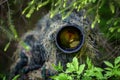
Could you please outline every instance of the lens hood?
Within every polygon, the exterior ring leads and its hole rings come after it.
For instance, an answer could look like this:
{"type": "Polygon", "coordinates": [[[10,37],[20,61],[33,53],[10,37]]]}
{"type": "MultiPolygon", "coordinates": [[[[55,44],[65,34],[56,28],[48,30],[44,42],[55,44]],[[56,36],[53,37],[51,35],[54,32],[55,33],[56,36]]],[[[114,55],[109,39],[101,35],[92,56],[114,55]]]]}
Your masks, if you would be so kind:
{"type": "Polygon", "coordinates": [[[62,26],[58,31],[56,35],[56,37],[55,42],[57,46],[62,52],[67,53],[74,53],[80,50],[82,46],[84,43],[84,35],[82,27],[77,25],[73,25],[69,24],[69,25],[62,26]]]}

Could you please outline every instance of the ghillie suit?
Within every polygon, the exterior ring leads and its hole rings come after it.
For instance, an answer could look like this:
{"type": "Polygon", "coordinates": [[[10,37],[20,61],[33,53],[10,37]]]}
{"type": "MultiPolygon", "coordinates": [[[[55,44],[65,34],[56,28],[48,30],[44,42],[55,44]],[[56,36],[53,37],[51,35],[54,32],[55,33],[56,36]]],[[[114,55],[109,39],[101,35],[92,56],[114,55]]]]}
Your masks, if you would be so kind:
{"type": "Polygon", "coordinates": [[[79,13],[75,11],[71,13],[69,17],[63,20],[61,19],[61,15],[57,15],[52,18],[49,18],[50,15],[48,14],[39,21],[36,28],[34,30],[27,33],[22,38],[25,43],[29,46],[30,50],[26,51],[20,44],[15,54],[15,61],[11,69],[11,75],[12,77],[18,74],[20,74],[20,76],[19,80],[50,80],[50,78],[49,77],[57,73],[53,70],[52,65],[52,64],[56,64],[57,65],[60,61],[65,68],[66,63],[70,62],[75,56],[79,58],[79,62],[82,63],[84,63],[86,59],[87,56],[94,61],[94,64],[97,64],[97,60],[98,62],[101,55],[99,51],[96,46],[96,37],[94,33],[94,32],[91,31],[90,24],[89,20],[83,18],[84,10],[80,12],[79,13]],[[83,28],[83,32],[85,36],[84,44],[83,45],[81,49],[77,52],[73,54],[68,54],[64,53],[58,49],[55,43],[55,36],[60,27],[67,25],[68,24],[73,24],[81,26],[83,28]]]}

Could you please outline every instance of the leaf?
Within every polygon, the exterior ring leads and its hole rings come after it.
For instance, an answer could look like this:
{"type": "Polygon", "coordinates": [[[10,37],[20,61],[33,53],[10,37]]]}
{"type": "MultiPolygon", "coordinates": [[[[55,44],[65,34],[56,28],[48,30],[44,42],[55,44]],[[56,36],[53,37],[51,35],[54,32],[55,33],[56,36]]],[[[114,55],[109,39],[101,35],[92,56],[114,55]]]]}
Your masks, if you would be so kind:
{"type": "Polygon", "coordinates": [[[107,71],[105,75],[105,77],[111,77],[113,75],[111,71],[107,71]]]}
{"type": "Polygon", "coordinates": [[[113,2],[110,2],[109,5],[110,8],[112,13],[114,14],[115,10],[115,5],[114,7],[113,2]]]}
{"type": "Polygon", "coordinates": [[[106,23],[107,24],[111,24],[113,22],[114,18],[109,19],[106,23]]]}
{"type": "Polygon", "coordinates": [[[32,6],[29,11],[26,15],[27,19],[28,17],[29,19],[35,10],[36,9],[35,6],[32,6]]]}
{"type": "Polygon", "coordinates": [[[54,80],[59,80],[59,76],[51,76],[50,78],[54,80]]]}
{"type": "Polygon", "coordinates": [[[68,80],[68,78],[67,74],[63,73],[59,74],[59,79],[57,80],[68,80]]]}
{"type": "Polygon", "coordinates": [[[6,80],[6,76],[5,77],[4,75],[3,80],[6,80]]]}
{"type": "Polygon", "coordinates": [[[94,73],[94,69],[88,69],[86,70],[85,71],[84,76],[95,76],[93,75],[94,73]]]}
{"type": "Polygon", "coordinates": [[[109,67],[103,69],[106,69],[104,70],[112,71],[112,68],[107,68],[109,67]]]}
{"type": "Polygon", "coordinates": [[[67,80],[73,80],[72,76],[67,76],[67,80]]]}
{"type": "Polygon", "coordinates": [[[54,80],[73,80],[71,76],[69,76],[65,73],[60,73],[60,75],[59,73],[57,77],[56,75],[51,77],[49,78],[52,78],[54,80]]]}
{"type": "Polygon", "coordinates": [[[73,67],[72,63],[67,63],[67,68],[65,72],[68,73],[73,73],[71,72],[75,71],[74,66],[73,67]]]}
{"type": "Polygon", "coordinates": [[[22,14],[26,14],[24,13],[27,12],[27,9],[28,11],[30,7],[28,5],[22,12],[22,14]]]}
{"type": "Polygon", "coordinates": [[[63,8],[65,8],[66,7],[66,3],[64,2],[63,4],[63,8]]]}
{"type": "Polygon", "coordinates": [[[86,64],[87,62],[88,69],[90,69],[94,66],[93,65],[90,59],[87,57],[86,64]]]}
{"type": "Polygon", "coordinates": [[[112,27],[109,28],[110,32],[114,32],[116,28],[112,27]]]}
{"type": "Polygon", "coordinates": [[[102,6],[103,8],[104,3],[105,5],[105,0],[102,0],[99,6],[99,10],[102,6]]]}
{"type": "Polygon", "coordinates": [[[119,20],[117,20],[114,22],[114,26],[116,26],[118,24],[119,20]]]}
{"type": "Polygon", "coordinates": [[[83,77],[81,80],[93,80],[92,77],[84,76],[83,77]]]}
{"type": "Polygon", "coordinates": [[[55,10],[52,10],[52,7],[50,13],[50,18],[52,18],[59,12],[59,8],[62,6],[60,4],[58,7],[57,6],[55,10]]]}
{"type": "Polygon", "coordinates": [[[80,4],[77,8],[78,13],[82,7],[80,4]]]}
{"type": "Polygon", "coordinates": [[[116,58],[115,59],[114,63],[116,66],[119,62],[120,64],[120,56],[116,58]]]}
{"type": "Polygon", "coordinates": [[[119,69],[120,68],[120,64],[116,64],[118,65],[115,65],[115,68],[119,69]]]}
{"type": "Polygon", "coordinates": [[[33,1],[29,2],[29,5],[33,5],[35,2],[35,0],[31,0],[33,1]]]}
{"type": "Polygon", "coordinates": [[[117,32],[120,32],[120,28],[118,28],[117,32]]]}
{"type": "Polygon", "coordinates": [[[57,71],[63,71],[63,67],[59,61],[58,66],[54,65],[56,64],[52,64],[52,67],[57,71]]]}
{"type": "Polygon", "coordinates": [[[97,2],[95,1],[97,0],[92,0],[93,3],[97,2]]]}
{"type": "Polygon", "coordinates": [[[25,41],[20,41],[20,44],[25,50],[30,51],[31,47],[24,42],[25,41]]]}
{"type": "Polygon", "coordinates": [[[73,65],[75,70],[77,71],[78,69],[78,60],[75,56],[73,59],[72,65],[73,65]]]}
{"type": "MultiPolygon", "coordinates": [[[[66,11],[70,9],[69,13],[70,12],[75,8],[73,8],[74,0],[73,0],[69,6],[67,6],[59,11],[60,15],[62,13],[66,13],[66,11]]],[[[61,6],[60,5],[60,7],[61,7],[61,6]]]]}
{"type": "Polygon", "coordinates": [[[114,75],[116,76],[120,76],[120,70],[114,70],[114,75]]]}
{"type": "Polygon", "coordinates": [[[57,71],[58,70],[58,66],[57,66],[54,64],[52,64],[52,67],[57,71]]]}
{"type": "Polygon", "coordinates": [[[18,39],[18,35],[16,30],[14,26],[15,25],[10,25],[10,29],[14,35],[15,40],[17,37],[18,39]]]}
{"type": "Polygon", "coordinates": [[[80,75],[82,73],[85,67],[85,64],[83,64],[79,66],[79,70],[76,72],[80,75]]]}
{"type": "Polygon", "coordinates": [[[104,61],[105,64],[110,67],[113,68],[113,67],[112,63],[108,62],[109,61],[104,61]]]}
{"type": "Polygon", "coordinates": [[[98,13],[97,18],[97,22],[100,23],[100,15],[98,13]]]}
{"type": "Polygon", "coordinates": [[[11,80],[17,80],[20,76],[21,75],[17,75],[11,80]]]}
{"type": "Polygon", "coordinates": [[[102,68],[96,67],[95,66],[94,70],[100,72],[104,71],[103,70],[102,68]]]}
{"type": "Polygon", "coordinates": [[[9,47],[11,42],[9,41],[6,45],[4,49],[5,53],[7,51],[8,47],[9,47]]]}
{"type": "Polygon", "coordinates": [[[50,0],[48,0],[46,1],[42,3],[40,3],[42,2],[38,3],[37,10],[40,10],[38,9],[48,4],[50,0]]]}
{"type": "Polygon", "coordinates": [[[58,67],[58,71],[62,71],[63,69],[63,67],[59,61],[58,67]]]}
{"type": "Polygon", "coordinates": [[[94,69],[94,74],[97,78],[98,79],[102,79],[103,78],[103,74],[102,73],[104,70],[102,68],[96,67],[94,69]]]}
{"type": "Polygon", "coordinates": [[[92,30],[94,28],[97,21],[96,20],[92,22],[91,26],[92,30]]]}
{"type": "Polygon", "coordinates": [[[67,12],[67,15],[66,13],[63,17],[62,15],[62,20],[66,19],[72,12],[73,10],[72,8],[71,11],[67,12]]]}
{"type": "Polygon", "coordinates": [[[95,25],[97,22],[100,23],[100,15],[98,13],[95,17],[95,19],[92,23],[91,26],[92,30],[95,26],[95,25]]]}
{"type": "Polygon", "coordinates": [[[58,6],[61,2],[61,0],[58,0],[54,5],[54,6],[58,6]]]}

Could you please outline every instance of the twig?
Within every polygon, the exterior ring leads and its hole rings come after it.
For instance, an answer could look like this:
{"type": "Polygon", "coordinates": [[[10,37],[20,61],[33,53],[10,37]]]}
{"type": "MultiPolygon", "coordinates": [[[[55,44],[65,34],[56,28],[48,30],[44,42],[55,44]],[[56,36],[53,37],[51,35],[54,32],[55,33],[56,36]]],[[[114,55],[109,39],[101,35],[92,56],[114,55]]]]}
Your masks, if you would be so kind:
{"type": "MultiPolygon", "coordinates": [[[[20,15],[23,20],[24,20],[25,24],[27,24],[28,23],[26,19],[25,20],[24,16],[20,15]]],[[[22,9],[20,7],[20,12],[22,12],[22,9]]]]}

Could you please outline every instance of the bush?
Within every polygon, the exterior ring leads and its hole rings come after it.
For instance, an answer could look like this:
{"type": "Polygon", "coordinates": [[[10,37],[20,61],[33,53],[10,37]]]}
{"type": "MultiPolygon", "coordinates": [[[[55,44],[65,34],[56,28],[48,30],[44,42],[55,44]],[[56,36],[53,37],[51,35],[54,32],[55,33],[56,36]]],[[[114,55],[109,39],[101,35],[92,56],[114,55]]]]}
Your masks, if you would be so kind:
{"type": "Polygon", "coordinates": [[[63,70],[63,68],[60,62],[58,65],[58,66],[53,65],[54,69],[58,71],[58,74],[54,76],[50,77],[54,80],[106,80],[114,78],[115,80],[119,79],[118,80],[120,79],[120,73],[119,75],[120,71],[120,63],[119,65],[120,61],[120,56],[116,58],[115,59],[113,65],[112,63],[108,61],[104,61],[104,63],[106,66],[105,68],[97,67],[91,63],[93,62],[88,58],[87,59],[85,64],[81,64],[79,65],[78,59],[75,57],[71,63],[67,63],[66,68],[67,66],[66,70],[63,70]]]}

